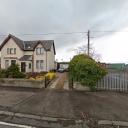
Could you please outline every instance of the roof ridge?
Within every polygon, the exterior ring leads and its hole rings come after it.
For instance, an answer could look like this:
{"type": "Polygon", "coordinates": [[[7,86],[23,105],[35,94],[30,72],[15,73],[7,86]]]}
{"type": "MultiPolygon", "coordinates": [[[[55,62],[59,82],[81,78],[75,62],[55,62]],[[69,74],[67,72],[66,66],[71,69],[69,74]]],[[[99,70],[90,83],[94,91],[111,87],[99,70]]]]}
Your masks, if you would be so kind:
{"type": "Polygon", "coordinates": [[[11,36],[13,38],[15,38],[21,41],[24,41],[18,37],[15,36],[11,34],[8,35],[11,36]]]}
{"type": "Polygon", "coordinates": [[[35,42],[42,41],[55,41],[53,40],[26,40],[23,42],[32,42],[37,41],[35,42]]]}
{"type": "Polygon", "coordinates": [[[36,47],[40,42],[41,44],[45,49],[46,50],[48,51],[49,49],[50,51],[52,44],[54,48],[54,53],[55,51],[54,40],[34,40],[26,41],[22,40],[19,38],[11,34],[8,35],[8,36],[3,42],[0,46],[0,50],[1,50],[5,43],[11,38],[12,38],[21,49],[22,50],[28,51],[26,50],[30,51],[28,50],[35,50],[36,47]]]}

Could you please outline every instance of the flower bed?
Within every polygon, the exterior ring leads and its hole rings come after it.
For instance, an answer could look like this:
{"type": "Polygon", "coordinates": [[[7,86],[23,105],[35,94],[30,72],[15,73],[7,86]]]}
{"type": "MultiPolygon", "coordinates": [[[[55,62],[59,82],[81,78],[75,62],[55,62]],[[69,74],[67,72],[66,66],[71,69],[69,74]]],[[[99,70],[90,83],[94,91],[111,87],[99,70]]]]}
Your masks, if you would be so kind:
{"type": "Polygon", "coordinates": [[[13,68],[13,70],[9,71],[11,70],[0,70],[0,86],[7,86],[22,87],[38,88],[42,88],[47,86],[45,85],[47,82],[51,82],[51,79],[52,81],[55,77],[56,76],[54,72],[48,72],[50,73],[45,72],[41,72],[39,73],[35,72],[29,73],[24,74],[20,72],[17,65],[14,65],[10,68],[13,68]],[[17,71],[15,75],[15,71],[14,69],[18,69],[16,71],[17,71]],[[18,72],[19,74],[17,77],[18,72]]]}
{"type": "Polygon", "coordinates": [[[31,72],[33,73],[27,73],[27,74],[26,78],[30,80],[44,80],[45,78],[45,76],[46,72],[39,72],[41,73],[35,72],[31,72]]]}
{"type": "Polygon", "coordinates": [[[39,73],[33,72],[35,73],[31,73],[27,74],[27,77],[25,78],[32,80],[44,80],[45,78],[46,77],[48,78],[46,79],[53,80],[56,76],[57,75],[53,72],[47,72],[49,73],[43,72],[39,73]]]}

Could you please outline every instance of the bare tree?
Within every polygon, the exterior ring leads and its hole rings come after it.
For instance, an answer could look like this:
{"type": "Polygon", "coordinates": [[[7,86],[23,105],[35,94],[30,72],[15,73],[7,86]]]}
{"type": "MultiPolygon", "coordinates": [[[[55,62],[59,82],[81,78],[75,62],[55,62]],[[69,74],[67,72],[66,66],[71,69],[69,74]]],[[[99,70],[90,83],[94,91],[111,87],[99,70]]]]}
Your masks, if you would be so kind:
{"type": "MultiPolygon", "coordinates": [[[[93,46],[92,45],[91,43],[89,51],[90,55],[90,57],[91,57],[97,61],[100,61],[101,57],[101,55],[97,53],[96,52],[93,46]]],[[[81,46],[80,46],[73,50],[76,54],[87,54],[87,48],[88,50],[87,45],[83,45],[81,46]]]]}

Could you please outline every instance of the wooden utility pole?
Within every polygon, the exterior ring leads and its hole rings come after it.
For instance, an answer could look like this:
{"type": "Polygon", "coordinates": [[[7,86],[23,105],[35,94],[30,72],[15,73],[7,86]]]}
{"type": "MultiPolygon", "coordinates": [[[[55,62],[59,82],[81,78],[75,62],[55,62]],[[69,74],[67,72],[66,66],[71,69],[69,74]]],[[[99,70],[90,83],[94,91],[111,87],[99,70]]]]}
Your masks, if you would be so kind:
{"type": "Polygon", "coordinates": [[[90,32],[89,29],[87,34],[88,38],[88,42],[87,47],[87,53],[89,57],[90,53],[90,32]]]}

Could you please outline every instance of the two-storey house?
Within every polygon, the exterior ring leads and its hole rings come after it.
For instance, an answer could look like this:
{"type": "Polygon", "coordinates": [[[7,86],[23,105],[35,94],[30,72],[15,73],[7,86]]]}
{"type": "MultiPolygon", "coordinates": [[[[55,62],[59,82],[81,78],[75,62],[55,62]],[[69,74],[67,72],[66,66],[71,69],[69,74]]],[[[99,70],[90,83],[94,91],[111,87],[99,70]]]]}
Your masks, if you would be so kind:
{"type": "Polygon", "coordinates": [[[0,47],[1,55],[1,69],[6,69],[13,63],[15,63],[19,65],[21,71],[24,72],[34,72],[49,71],[54,69],[55,64],[55,53],[56,55],[54,41],[52,40],[44,40],[28,41],[24,41],[10,34],[9,34],[7,38],[3,41],[0,47]]]}

